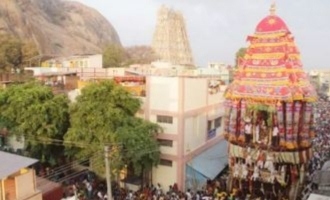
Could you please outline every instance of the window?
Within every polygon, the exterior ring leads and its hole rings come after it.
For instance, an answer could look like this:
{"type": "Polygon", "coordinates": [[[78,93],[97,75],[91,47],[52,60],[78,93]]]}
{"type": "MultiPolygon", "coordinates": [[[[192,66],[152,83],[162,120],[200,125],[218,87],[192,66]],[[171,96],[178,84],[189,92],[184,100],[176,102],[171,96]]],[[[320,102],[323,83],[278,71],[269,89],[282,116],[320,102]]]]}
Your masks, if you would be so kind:
{"type": "Polygon", "coordinates": [[[164,159],[160,159],[160,165],[162,165],[172,167],[172,161],[170,160],[164,159]]]}
{"type": "Polygon", "coordinates": [[[165,123],[172,124],[173,122],[173,117],[169,116],[157,115],[157,122],[160,123],[165,123]]]}
{"type": "Polygon", "coordinates": [[[207,131],[210,131],[212,128],[212,120],[208,120],[207,125],[207,131]]]}
{"type": "Polygon", "coordinates": [[[171,147],[173,146],[173,141],[171,140],[162,139],[158,139],[158,143],[162,146],[171,147]]]}
{"type": "Polygon", "coordinates": [[[215,125],[215,128],[217,128],[221,127],[221,123],[222,119],[223,118],[220,117],[216,118],[214,122],[215,123],[214,127],[215,125]]]}

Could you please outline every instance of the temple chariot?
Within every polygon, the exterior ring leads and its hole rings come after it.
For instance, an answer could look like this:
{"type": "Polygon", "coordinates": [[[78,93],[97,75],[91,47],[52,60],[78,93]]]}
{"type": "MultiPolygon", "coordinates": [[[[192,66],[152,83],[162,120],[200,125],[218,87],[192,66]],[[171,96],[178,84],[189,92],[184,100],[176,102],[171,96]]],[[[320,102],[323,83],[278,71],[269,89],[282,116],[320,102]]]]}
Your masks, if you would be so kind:
{"type": "Polygon", "coordinates": [[[293,200],[299,198],[299,194],[306,179],[307,164],[312,155],[311,141],[314,137],[313,126],[313,104],[317,99],[317,95],[302,67],[299,50],[294,42],[294,38],[284,21],[275,14],[275,3],[270,8],[270,14],[260,21],[253,35],[246,37],[249,44],[243,58],[238,61],[238,66],[235,73],[234,80],[229,86],[225,94],[226,99],[225,124],[225,136],[229,143],[228,149],[230,174],[228,184],[228,190],[238,189],[245,194],[255,198],[263,196],[269,199],[288,199],[293,200]]]}

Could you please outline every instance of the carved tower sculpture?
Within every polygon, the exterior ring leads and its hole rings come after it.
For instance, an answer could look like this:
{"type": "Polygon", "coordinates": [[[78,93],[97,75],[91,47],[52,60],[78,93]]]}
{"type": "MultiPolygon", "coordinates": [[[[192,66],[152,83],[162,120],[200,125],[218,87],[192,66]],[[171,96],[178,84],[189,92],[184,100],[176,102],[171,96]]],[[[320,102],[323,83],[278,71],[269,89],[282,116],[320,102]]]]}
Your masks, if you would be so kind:
{"type": "Polygon", "coordinates": [[[158,15],[156,27],[154,34],[152,43],[152,47],[155,52],[160,60],[161,61],[168,62],[174,64],[189,66],[193,66],[193,59],[191,50],[187,34],[184,20],[182,14],[166,7],[162,6],[158,12],[158,15]]]}
{"type": "Polygon", "coordinates": [[[229,86],[225,95],[227,100],[225,122],[226,137],[229,143],[228,149],[230,168],[229,190],[236,188],[247,194],[252,195],[254,199],[260,196],[264,196],[268,199],[279,199],[283,197],[290,199],[298,199],[299,191],[305,180],[305,172],[308,161],[312,157],[311,141],[314,136],[313,129],[313,104],[317,99],[316,93],[303,70],[299,51],[295,43],[294,38],[284,21],[275,14],[275,5],[272,5],[269,15],[260,21],[256,28],[255,33],[247,38],[249,44],[245,56],[239,61],[238,68],[233,81],[229,86]]]}

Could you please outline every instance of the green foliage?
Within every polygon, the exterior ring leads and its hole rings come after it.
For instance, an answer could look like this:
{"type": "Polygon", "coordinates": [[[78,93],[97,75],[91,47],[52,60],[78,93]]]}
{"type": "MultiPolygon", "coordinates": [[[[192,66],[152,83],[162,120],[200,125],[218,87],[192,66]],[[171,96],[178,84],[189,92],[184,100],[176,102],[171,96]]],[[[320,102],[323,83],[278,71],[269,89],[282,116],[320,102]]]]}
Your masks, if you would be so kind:
{"type": "Polygon", "coordinates": [[[157,142],[155,142],[155,133],[160,132],[159,126],[150,122],[145,121],[139,118],[129,118],[124,126],[119,127],[118,132],[120,135],[118,138],[119,143],[120,143],[124,146],[123,156],[126,164],[130,163],[133,165],[136,174],[140,174],[144,170],[151,170],[151,167],[158,164],[159,158],[159,147],[157,142]]]}
{"type": "Polygon", "coordinates": [[[30,60],[38,55],[39,55],[38,49],[37,49],[36,45],[32,42],[26,41],[28,42],[24,42],[22,46],[22,52],[23,56],[22,61],[22,66],[25,67],[38,66],[39,64],[37,60],[30,60]]]}
{"type": "Polygon", "coordinates": [[[113,44],[105,48],[104,52],[103,53],[103,67],[107,68],[122,67],[123,67],[125,62],[127,58],[125,52],[125,50],[121,47],[117,45],[113,44]]]}
{"type": "Polygon", "coordinates": [[[7,60],[7,62],[11,68],[15,69],[15,70],[19,68],[19,66],[22,62],[23,55],[22,52],[22,44],[21,42],[16,40],[11,40],[13,41],[10,41],[2,47],[5,47],[4,52],[5,56],[7,60]]]}
{"type": "Polygon", "coordinates": [[[18,69],[22,70],[28,59],[39,54],[38,53],[36,46],[31,42],[24,42],[16,38],[9,35],[2,34],[1,36],[0,34],[0,71],[3,72],[10,72],[14,70],[17,71],[18,69]]]}
{"type": "Polygon", "coordinates": [[[29,82],[24,84],[11,85],[10,87],[0,91],[0,115],[1,125],[9,130],[10,134],[14,134],[18,136],[23,136],[26,140],[26,146],[33,156],[39,159],[43,157],[47,159],[60,153],[59,148],[53,145],[44,145],[37,142],[39,138],[62,139],[68,128],[69,124],[68,99],[65,95],[54,95],[50,87],[48,87],[36,82],[29,82]]]}
{"type": "MultiPolygon", "coordinates": [[[[142,168],[147,169],[158,163],[159,155],[159,148],[155,136],[160,128],[156,125],[138,118],[134,116],[141,106],[141,102],[133,96],[121,86],[111,81],[103,81],[91,84],[82,89],[81,94],[72,105],[70,109],[71,122],[71,126],[68,132],[65,136],[65,140],[71,141],[75,141],[80,144],[84,144],[88,147],[79,149],[72,147],[67,149],[67,154],[76,158],[85,158],[93,155],[97,152],[102,152],[105,144],[111,144],[111,160],[112,169],[119,171],[124,165],[133,164],[138,174],[142,168]]],[[[99,166],[103,163],[103,156],[93,161],[99,164],[97,169],[94,169],[99,173],[103,172],[104,168],[99,166]]]]}
{"type": "Polygon", "coordinates": [[[239,63],[239,60],[243,58],[244,58],[244,57],[246,53],[247,48],[243,48],[243,47],[241,48],[236,52],[235,57],[235,68],[237,68],[239,63]]]}

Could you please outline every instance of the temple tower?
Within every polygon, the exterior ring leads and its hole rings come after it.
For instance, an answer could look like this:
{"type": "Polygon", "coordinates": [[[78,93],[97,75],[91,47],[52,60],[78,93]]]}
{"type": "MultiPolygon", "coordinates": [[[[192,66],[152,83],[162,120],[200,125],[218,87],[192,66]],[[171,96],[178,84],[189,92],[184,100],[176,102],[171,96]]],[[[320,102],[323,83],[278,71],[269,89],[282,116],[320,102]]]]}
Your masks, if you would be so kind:
{"type": "Polygon", "coordinates": [[[187,34],[185,24],[183,17],[181,13],[163,6],[158,10],[158,15],[156,27],[154,34],[152,43],[152,47],[155,52],[161,61],[168,62],[173,64],[189,66],[193,66],[193,59],[188,37],[187,34]]]}
{"type": "Polygon", "coordinates": [[[299,51],[294,42],[294,38],[284,21],[276,15],[275,5],[272,5],[269,15],[260,21],[256,28],[255,33],[247,38],[249,44],[244,58],[239,61],[238,68],[233,81],[226,92],[225,131],[229,146],[228,150],[230,167],[229,190],[237,189],[246,194],[252,195],[252,200],[262,195],[268,199],[279,199],[283,197],[294,200],[299,198],[300,189],[304,183],[307,164],[312,155],[311,141],[314,137],[313,128],[313,104],[317,99],[316,93],[303,70],[299,51]]]}

